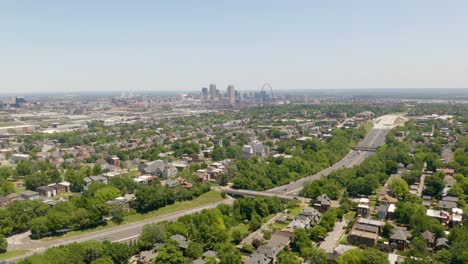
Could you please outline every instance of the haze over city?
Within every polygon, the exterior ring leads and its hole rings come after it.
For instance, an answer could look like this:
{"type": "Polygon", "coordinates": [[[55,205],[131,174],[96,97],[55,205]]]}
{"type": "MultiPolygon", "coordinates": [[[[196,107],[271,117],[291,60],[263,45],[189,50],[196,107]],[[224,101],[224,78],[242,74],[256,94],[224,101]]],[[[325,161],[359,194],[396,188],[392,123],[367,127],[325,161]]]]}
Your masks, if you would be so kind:
{"type": "Polygon", "coordinates": [[[30,1],[1,1],[0,6],[0,73],[0,91],[6,93],[16,92],[97,91],[118,91],[134,89],[149,91],[197,90],[212,82],[224,87],[231,83],[241,90],[259,90],[263,82],[269,82],[277,89],[362,88],[468,88],[468,66],[467,1],[461,1],[322,1],[84,1],[30,1]]]}

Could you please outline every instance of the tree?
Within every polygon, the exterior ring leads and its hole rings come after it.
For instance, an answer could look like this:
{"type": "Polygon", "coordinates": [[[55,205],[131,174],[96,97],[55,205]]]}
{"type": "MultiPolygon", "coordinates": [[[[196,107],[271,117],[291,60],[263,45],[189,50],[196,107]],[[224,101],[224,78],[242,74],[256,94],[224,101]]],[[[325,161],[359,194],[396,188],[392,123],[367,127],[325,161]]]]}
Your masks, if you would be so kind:
{"type": "Polygon", "coordinates": [[[3,234],[0,234],[0,253],[4,253],[6,252],[8,247],[8,243],[6,239],[3,234]]]}
{"type": "Polygon", "coordinates": [[[301,255],[306,263],[313,264],[327,263],[328,254],[322,249],[317,248],[313,246],[312,247],[306,248],[302,250],[302,254],[301,255]]]}
{"type": "Polygon", "coordinates": [[[296,229],[294,232],[294,239],[291,249],[292,247],[292,251],[302,254],[305,249],[308,248],[312,247],[312,242],[308,236],[305,230],[301,229],[296,229]]]}
{"type": "Polygon", "coordinates": [[[327,229],[324,227],[320,225],[316,225],[314,226],[308,230],[310,238],[314,241],[317,242],[325,238],[327,234],[327,229]]]}
{"type": "Polygon", "coordinates": [[[103,202],[108,201],[120,196],[120,190],[115,187],[111,186],[106,186],[106,187],[98,189],[94,194],[95,197],[103,202]]]}
{"type": "Polygon", "coordinates": [[[183,264],[185,263],[185,259],[182,253],[179,249],[176,242],[174,241],[168,241],[159,249],[158,254],[154,262],[156,264],[183,264]]]}
{"type": "Polygon", "coordinates": [[[258,214],[254,214],[253,216],[252,214],[252,219],[250,221],[249,226],[249,230],[254,231],[260,228],[262,223],[262,219],[261,218],[258,214]]]}
{"type": "Polygon", "coordinates": [[[424,191],[427,195],[435,197],[440,195],[445,186],[445,184],[443,178],[436,174],[434,174],[429,177],[428,176],[425,180],[426,189],[424,191]]]}
{"type": "Polygon", "coordinates": [[[278,255],[278,264],[301,264],[302,262],[302,261],[296,254],[292,252],[287,250],[282,250],[278,255]]]}
{"type": "Polygon", "coordinates": [[[163,243],[166,241],[167,235],[165,226],[161,224],[151,223],[153,224],[147,224],[143,226],[142,232],[139,240],[140,246],[140,247],[144,249],[148,249],[152,247],[155,243],[163,243]]]}
{"type": "Polygon", "coordinates": [[[188,246],[186,253],[187,257],[194,259],[200,258],[202,256],[203,250],[201,246],[197,242],[191,241],[188,246]]]}
{"type": "Polygon", "coordinates": [[[231,234],[231,239],[233,243],[238,244],[241,242],[244,236],[240,230],[238,229],[234,229],[231,234]]]}
{"type": "Polygon", "coordinates": [[[12,232],[14,225],[13,220],[12,222],[11,212],[8,210],[4,209],[0,209],[0,234],[6,235],[12,232]]]}
{"type": "Polygon", "coordinates": [[[109,257],[101,257],[96,259],[89,263],[92,264],[114,264],[113,260],[109,257]]]}
{"type": "Polygon", "coordinates": [[[32,165],[31,161],[20,161],[17,166],[16,169],[17,173],[21,176],[25,176],[31,174],[32,170],[32,168],[31,170],[32,165]]]}
{"type": "Polygon", "coordinates": [[[338,259],[338,264],[365,264],[388,263],[387,256],[382,252],[376,249],[372,248],[368,248],[364,250],[358,249],[349,250],[342,254],[338,259]]]}
{"type": "Polygon", "coordinates": [[[406,181],[400,178],[394,177],[389,181],[388,186],[390,191],[394,196],[399,197],[403,197],[407,194],[409,193],[409,187],[406,181]]]}
{"type": "Polygon", "coordinates": [[[218,244],[215,249],[218,253],[218,257],[220,261],[220,264],[241,264],[241,255],[239,250],[231,244],[224,243],[222,244],[218,244]]]}
{"type": "Polygon", "coordinates": [[[128,259],[135,253],[135,248],[123,243],[110,243],[112,242],[106,240],[106,241],[102,242],[105,247],[105,251],[106,255],[111,257],[112,261],[116,264],[124,264],[128,263],[128,259]]]}
{"type": "Polygon", "coordinates": [[[90,174],[93,175],[100,175],[102,172],[101,165],[98,163],[96,163],[92,168],[90,174]]]}

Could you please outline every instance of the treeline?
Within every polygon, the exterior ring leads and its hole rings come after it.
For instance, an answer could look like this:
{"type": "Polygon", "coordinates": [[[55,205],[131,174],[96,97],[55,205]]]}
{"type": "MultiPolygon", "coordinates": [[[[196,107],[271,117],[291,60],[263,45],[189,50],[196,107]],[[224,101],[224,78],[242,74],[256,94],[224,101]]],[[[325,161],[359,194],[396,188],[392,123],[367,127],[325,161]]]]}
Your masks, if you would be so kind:
{"type": "Polygon", "coordinates": [[[130,257],[138,253],[138,247],[120,243],[112,243],[108,241],[101,242],[95,241],[85,241],[87,242],[77,243],[47,249],[43,254],[36,254],[18,262],[20,264],[47,264],[51,263],[60,264],[108,264],[127,264],[130,257]]]}
{"type": "Polygon", "coordinates": [[[263,190],[284,184],[318,172],[323,169],[328,167],[342,159],[349,151],[350,147],[365,137],[365,132],[364,127],[359,129],[337,129],[333,130],[333,137],[324,142],[315,139],[311,139],[303,142],[299,142],[294,139],[283,141],[278,143],[278,152],[294,156],[291,158],[285,158],[281,157],[275,158],[271,157],[261,162],[255,158],[248,160],[236,160],[237,171],[234,175],[233,184],[234,188],[242,189],[263,190]]]}
{"type": "Polygon", "coordinates": [[[130,204],[139,213],[144,213],[161,208],[179,201],[190,200],[210,190],[209,184],[194,184],[192,188],[188,189],[178,186],[171,188],[162,186],[157,182],[144,186],[136,184],[131,178],[124,177],[111,179],[107,185],[102,183],[92,183],[88,189],[80,196],[70,197],[70,201],[61,201],[52,206],[52,207],[40,201],[35,200],[29,201],[16,201],[11,203],[4,209],[0,209],[0,232],[5,235],[31,230],[31,237],[36,239],[46,236],[62,234],[72,230],[81,230],[107,224],[105,219],[110,218],[115,222],[119,223],[123,221],[126,213],[122,206],[109,206],[105,202],[127,193],[135,193],[136,199],[130,204]]]}

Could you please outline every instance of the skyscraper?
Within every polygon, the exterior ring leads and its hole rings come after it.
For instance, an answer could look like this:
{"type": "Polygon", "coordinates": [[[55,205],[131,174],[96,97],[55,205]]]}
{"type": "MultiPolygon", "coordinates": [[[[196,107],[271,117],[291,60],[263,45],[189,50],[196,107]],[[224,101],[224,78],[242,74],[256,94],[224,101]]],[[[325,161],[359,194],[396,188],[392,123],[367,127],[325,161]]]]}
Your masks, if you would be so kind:
{"type": "Polygon", "coordinates": [[[215,101],[217,100],[217,92],[216,85],[214,84],[210,84],[210,100],[215,101]]]}
{"type": "Polygon", "coordinates": [[[235,104],[236,95],[234,86],[233,85],[229,85],[227,88],[227,95],[229,99],[230,104],[233,105],[235,104]]]}
{"type": "Polygon", "coordinates": [[[202,89],[202,97],[204,102],[207,102],[208,100],[208,88],[204,87],[202,89]]]}

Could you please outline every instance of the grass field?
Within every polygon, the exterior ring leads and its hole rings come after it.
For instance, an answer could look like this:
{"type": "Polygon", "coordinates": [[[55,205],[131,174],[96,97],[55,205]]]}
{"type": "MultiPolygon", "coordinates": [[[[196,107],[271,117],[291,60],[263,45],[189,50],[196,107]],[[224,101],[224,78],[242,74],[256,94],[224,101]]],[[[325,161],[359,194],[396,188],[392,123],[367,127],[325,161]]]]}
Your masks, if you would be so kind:
{"type": "Polygon", "coordinates": [[[0,260],[4,260],[9,259],[14,257],[23,255],[29,252],[29,250],[13,250],[2,254],[0,254],[0,260]]]}
{"type": "MultiPolygon", "coordinates": [[[[192,208],[201,206],[221,201],[223,200],[219,191],[210,191],[190,201],[177,202],[173,204],[159,209],[145,214],[136,213],[136,214],[126,216],[122,224],[126,224],[160,216],[166,215],[180,211],[187,210],[192,208]]],[[[72,231],[68,233],[61,236],[45,237],[40,240],[47,241],[52,240],[79,235],[101,230],[106,229],[117,226],[118,225],[113,222],[109,220],[107,225],[85,230],[72,231]]]]}
{"type": "Polygon", "coordinates": [[[356,212],[352,211],[350,211],[350,212],[346,214],[343,216],[346,220],[351,221],[353,221],[355,218],[356,212]]]}

